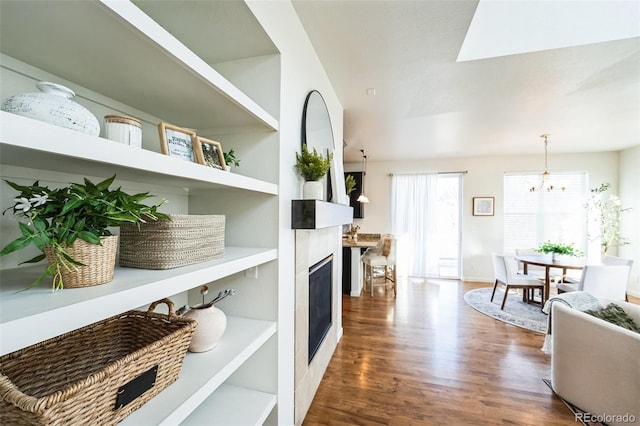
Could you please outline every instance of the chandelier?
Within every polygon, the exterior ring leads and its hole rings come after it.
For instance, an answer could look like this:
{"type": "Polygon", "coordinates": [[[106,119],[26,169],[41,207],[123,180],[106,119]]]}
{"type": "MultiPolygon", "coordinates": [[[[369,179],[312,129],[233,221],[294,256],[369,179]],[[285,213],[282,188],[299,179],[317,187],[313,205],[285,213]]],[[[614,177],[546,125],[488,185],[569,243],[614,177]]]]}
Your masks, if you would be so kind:
{"type": "Polygon", "coordinates": [[[361,151],[363,158],[363,170],[362,187],[362,191],[360,195],[357,199],[358,202],[363,203],[368,203],[370,202],[368,198],[365,194],[365,190],[366,170],[366,161],[367,157],[365,153],[364,149],[359,150],[361,151]]]}
{"type": "Polygon", "coordinates": [[[539,137],[544,138],[545,158],[545,168],[543,174],[542,172],[541,180],[538,184],[534,185],[529,188],[530,192],[534,192],[542,190],[551,191],[559,189],[563,192],[566,188],[563,186],[559,188],[555,187],[551,181],[550,183],[550,174],[548,170],[548,154],[547,150],[548,142],[548,138],[549,134],[544,134],[539,137]]]}

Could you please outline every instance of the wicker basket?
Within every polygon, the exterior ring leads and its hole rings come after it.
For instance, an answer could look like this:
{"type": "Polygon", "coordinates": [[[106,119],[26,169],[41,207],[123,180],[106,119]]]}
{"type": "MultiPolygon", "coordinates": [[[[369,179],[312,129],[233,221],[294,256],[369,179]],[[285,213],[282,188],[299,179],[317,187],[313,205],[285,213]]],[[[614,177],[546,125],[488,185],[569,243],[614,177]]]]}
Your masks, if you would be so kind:
{"type": "Polygon", "coordinates": [[[192,319],[175,316],[173,303],[167,298],[152,304],[147,312],[130,311],[45,341],[4,356],[0,359],[0,425],[112,425],[118,423],[177,379],[196,324],[192,319]],[[169,307],[169,315],[153,313],[157,303],[166,303],[169,307]]]}
{"type": "Polygon", "coordinates": [[[225,223],[225,215],[170,215],[171,221],[162,220],[158,221],[151,221],[141,224],[139,230],[137,225],[123,224],[120,229],[120,255],[119,262],[120,266],[148,269],[169,269],[223,257],[224,253],[225,223]]]}
{"type": "MultiPolygon", "coordinates": [[[[80,239],[76,239],[70,247],[65,247],[65,251],[75,260],[86,266],[78,266],[74,269],[70,270],[61,265],[62,282],[65,288],[76,288],[92,286],[107,283],[113,280],[118,244],[118,236],[101,237],[102,245],[92,244],[80,239]]],[[[49,264],[55,263],[56,259],[53,251],[50,246],[45,246],[44,251],[49,264]]]]}

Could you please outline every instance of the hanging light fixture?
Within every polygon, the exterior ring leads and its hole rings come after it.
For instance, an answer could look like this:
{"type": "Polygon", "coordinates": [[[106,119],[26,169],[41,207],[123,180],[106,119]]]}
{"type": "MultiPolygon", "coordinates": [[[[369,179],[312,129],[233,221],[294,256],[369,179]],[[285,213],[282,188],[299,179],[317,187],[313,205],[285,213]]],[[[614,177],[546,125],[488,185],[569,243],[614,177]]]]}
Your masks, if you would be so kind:
{"type": "Polygon", "coordinates": [[[363,170],[362,187],[362,191],[360,195],[357,199],[358,202],[363,203],[368,203],[370,202],[368,198],[365,194],[366,169],[366,161],[367,157],[365,153],[364,149],[359,150],[361,151],[363,158],[363,170]]]}
{"type": "Polygon", "coordinates": [[[555,187],[550,181],[550,174],[548,170],[548,154],[547,150],[548,142],[548,138],[549,134],[544,134],[539,137],[544,138],[545,158],[545,168],[542,174],[541,180],[538,184],[534,185],[529,188],[530,192],[534,192],[542,190],[551,191],[559,189],[563,192],[566,188],[563,186],[559,188],[555,187]]]}

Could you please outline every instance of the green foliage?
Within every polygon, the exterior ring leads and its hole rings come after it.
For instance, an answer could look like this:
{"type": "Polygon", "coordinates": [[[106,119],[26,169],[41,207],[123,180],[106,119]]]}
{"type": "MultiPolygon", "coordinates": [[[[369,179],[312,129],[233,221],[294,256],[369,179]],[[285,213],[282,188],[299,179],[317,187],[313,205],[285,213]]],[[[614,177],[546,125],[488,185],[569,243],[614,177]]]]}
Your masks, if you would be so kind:
{"type": "Polygon", "coordinates": [[[346,193],[348,195],[355,190],[356,186],[356,182],[354,176],[352,175],[348,175],[345,179],[345,183],[346,193]]]}
{"type": "Polygon", "coordinates": [[[541,244],[536,250],[538,252],[547,254],[550,253],[555,253],[563,255],[576,256],[582,256],[583,252],[575,248],[573,243],[568,244],[558,243],[553,243],[549,241],[541,244]]]}
{"type": "Polygon", "coordinates": [[[235,167],[239,167],[240,163],[241,160],[237,159],[235,155],[234,149],[232,148],[227,152],[223,152],[223,156],[226,164],[228,165],[232,165],[235,167]]]}
{"type": "Polygon", "coordinates": [[[100,237],[112,235],[108,228],[118,226],[123,222],[140,223],[146,220],[169,219],[167,215],[157,212],[157,208],[164,202],[151,206],[143,205],[142,201],[150,197],[149,193],[127,194],[119,188],[112,190],[108,189],[115,179],[115,175],[97,184],[85,178],[83,184],[73,183],[66,187],[51,189],[36,182],[29,186],[24,186],[8,181],[4,181],[19,193],[13,206],[5,210],[3,214],[10,210],[15,215],[27,221],[18,223],[22,236],[11,242],[0,251],[0,256],[34,245],[43,253],[22,263],[34,263],[45,259],[44,247],[50,245],[58,262],[49,266],[33,285],[39,284],[45,276],[53,276],[53,289],[63,288],[61,268],[72,269],[82,264],[69,256],[65,249],[73,244],[78,238],[92,244],[101,245],[100,237]]]}
{"type": "Polygon", "coordinates": [[[598,187],[590,190],[591,196],[586,206],[590,214],[592,220],[597,221],[599,235],[588,235],[591,240],[599,239],[603,254],[606,254],[610,247],[630,244],[629,240],[620,236],[620,217],[622,213],[630,211],[630,208],[623,208],[620,199],[615,195],[606,196],[606,191],[610,189],[610,183],[603,183],[598,187]]]}
{"type": "Polygon", "coordinates": [[[312,153],[309,151],[306,144],[302,144],[302,154],[296,153],[296,163],[295,168],[306,181],[319,181],[329,170],[333,154],[329,154],[326,158],[314,148],[312,153]]]}

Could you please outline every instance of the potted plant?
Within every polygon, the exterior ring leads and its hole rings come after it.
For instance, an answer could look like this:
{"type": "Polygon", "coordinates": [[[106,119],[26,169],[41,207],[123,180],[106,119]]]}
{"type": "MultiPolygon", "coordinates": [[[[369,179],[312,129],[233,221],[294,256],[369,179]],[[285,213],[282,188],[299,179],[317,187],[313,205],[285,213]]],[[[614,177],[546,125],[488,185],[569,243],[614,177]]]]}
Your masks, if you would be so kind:
{"type": "Polygon", "coordinates": [[[545,254],[551,254],[553,260],[555,260],[557,255],[564,255],[574,257],[578,257],[584,255],[581,251],[575,248],[573,243],[566,244],[562,243],[552,243],[551,241],[547,241],[539,245],[539,246],[536,250],[537,252],[545,254]]]}
{"type": "Polygon", "coordinates": [[[130,195],[119,189],[108,189],[115,179],[115,175],[95,185],[85,177],[83,184],[73,183],[65,187],[51,189],[36,182],[29,186],[24,186],[8,181],[4,181],[19,193],[13,206],[5,210],[3,214],[10,210],[26,222],[17,222],[22,235],[0,250],[0,256],[8,254],[33,245],[43,253],[22,263],[33,263],[48,259],[48,266],[32,285],[37,285],[47,276],[53,276],[52,290],[61,289],[65,287],[83,287],[105,283],[112,280],[118,239],[107,228],[117,226],[124,222],[139,223],[146,220],[169,219],[167,215],[157,212],[157,207],[164,202],[149,206],[140,203],[150,197],[149,192],[130,195]]]}
{"type": "Polygon", "coordinates": [[[231,172],[231,164],[235,167],[239,167],[240,163],[241,160],[237,159],[235,155],[234,149],[232,148],[227,152],[223,152],[224,161],[227,166],[227,170],[231,172]]]}
{"type": "Polygon", "coordinates": [[[347,196],[356,189],[356,183],[355,179],[353,175],[350,174],[346,176],[345,180],[345,184],[346,192],[347,196]]]}
{"type": "Polygon", "coordinates": [[[322,185],[320,181],[326,174],[329,170],[333,154],[329,153],[326,158],[313,147],[313,151],[309,151],[307,145],[303,144],[301,153],[296,153],[296,163],[295,168],[305,180],[303,191],[303,199],[316,199],[321,200],[324,198],[322,185]]]}
{"type": "Polygon", "coordinates": [[[598,234],[589,236],[590,241],[599,240],[601,247],[601,255],[604,256],[612,246],[620,246],[630,244],[629,240],[621,236],[620,231],[620,217],[622,213],[630,211],[630,208],[623,208],[619,197],[615,195],[606,196],[605,193],[610,187],[610,183],[603,183],[598,187],[590,190],[591,196],[586,206],[590,214],[590,220],[597,223],[598,234]]]}

